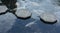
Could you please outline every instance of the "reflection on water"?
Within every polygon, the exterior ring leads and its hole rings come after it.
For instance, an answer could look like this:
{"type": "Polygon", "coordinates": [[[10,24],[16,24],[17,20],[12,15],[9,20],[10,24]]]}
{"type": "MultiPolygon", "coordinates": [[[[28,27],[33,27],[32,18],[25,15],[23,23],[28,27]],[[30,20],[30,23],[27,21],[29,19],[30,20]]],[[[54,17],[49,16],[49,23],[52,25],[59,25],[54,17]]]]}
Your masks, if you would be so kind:
{"type": "MultiPolygon", "coordinates": [[[[5,33],[6,32],[6,33],[60,33],[60,29],[59,28],[60,28],[60,17],[59,17],[60,16],[60,6],[52,4],[54,3],[54,0],[52,1],[52,0],[24,0],[23,2],[22,0],[17,0],[17,3],[16,4],[17,4],[17,11],[18,9],[25,8],[31,12],[32,12],[32,17],[30,19],[27,19],[27,20],[22,20],[22,19],[19,19],[12,15],[12,14],[6,13],[6,15],[4,14],[5,16],[0,15],[0,20],[2,23],[0,23],[0,32],[5,33]],[[51,25],[51,24],[46,24],[41,21],[40,20],[39,15],[45,12],[49,12],[55,14],[57,16],[58,22],[54,24],[51,25]],[[5,28],[2,27],[5,27],[5,28]],[[7,16],[7,15],[9,15],[7,16]],[[9,27],[7,28],[7,27],[9,27]],[[2,28],[2,29],[1,29],[2,28]],[[6,29],[5,29],[6,28],[6,29]],[[6,30],[6,31],[5,31],[6,30]]],[[[11,4],[9,1],[8,4],[5,3],[2,3],[5,4],[9,10],[12,9],[16,8],[16,7],[14,6],[15,4],[11,4]],[[11,5],[9,6],[9,5],[11,5]],[[13,6],[11,7],[11,6],[13,6]]],[[[13,3],[13,1],[11,0],[12,2],[13,3]]]]}

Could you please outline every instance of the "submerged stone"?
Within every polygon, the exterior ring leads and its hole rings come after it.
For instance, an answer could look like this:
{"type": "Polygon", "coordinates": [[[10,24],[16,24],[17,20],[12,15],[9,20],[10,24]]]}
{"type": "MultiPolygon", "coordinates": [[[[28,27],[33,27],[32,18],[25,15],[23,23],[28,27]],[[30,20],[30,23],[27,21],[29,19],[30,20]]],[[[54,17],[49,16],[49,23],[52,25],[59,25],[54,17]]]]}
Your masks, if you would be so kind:
{"type": "Polygon", "coordinates": [[[57,22],[56,16],[52,14],[48,13],[44,13],[40,15],[40,20],[44,22],[44,23],[53,24],[57,22]]]}
{"type": "Polygon", "coordinates": [[[17,17],[22,19],[26,19],[31,17],[32,13],[25,9],[20,9],[15,12],[15,13],[17,17]]]}

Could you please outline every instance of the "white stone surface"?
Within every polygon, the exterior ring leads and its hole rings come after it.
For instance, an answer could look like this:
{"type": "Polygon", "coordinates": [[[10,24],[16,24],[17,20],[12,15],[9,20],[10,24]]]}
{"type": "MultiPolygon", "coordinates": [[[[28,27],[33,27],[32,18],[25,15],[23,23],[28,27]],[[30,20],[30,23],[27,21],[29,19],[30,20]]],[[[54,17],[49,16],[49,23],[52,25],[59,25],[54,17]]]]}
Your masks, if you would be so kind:
{"type": "Polygon", "coordinates": [[[29,10],[24,9],[20,9],[16,11],[15,14],[19,17],[26,18],[30,16],[31,16],[31,12],[27,11],[29,10]]]}
{"type": "Polygon", "coordinates": [[[6,31],[7,31],[12,28],[12,27],[14,24],[16,17],[11,13],[7,13],[4,15],[0,15],[0,33],[6,33],[6,31]]]}
{"type": "Polygon", "coordinates": [[[42,13],[40,16],[40,18],[47,22],[53,22],[57,20],[55,15],[54,14],[46,13],[42,13]]]}
{"type": "Polygon", "coordinates": [[[9,9],[5,6],[0,6],[0,13],[6,12],[6,10],[9,9]]]}

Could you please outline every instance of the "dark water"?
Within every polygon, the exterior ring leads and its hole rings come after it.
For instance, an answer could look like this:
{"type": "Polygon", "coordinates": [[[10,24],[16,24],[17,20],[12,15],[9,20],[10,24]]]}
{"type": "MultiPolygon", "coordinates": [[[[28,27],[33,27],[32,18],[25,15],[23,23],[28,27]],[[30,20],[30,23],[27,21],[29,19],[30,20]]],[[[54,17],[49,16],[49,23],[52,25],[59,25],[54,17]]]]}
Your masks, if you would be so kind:
{"type": "MultiPolygon", "coordinates": [[[[21,0],[17,0],[18,3],[18,5],[17,5],[17,10],[20,7],[21,8],[22,7],[22,8],[25,8],[31,11],[32,12],[32,17],[30,19],[26,19],[27,20],[19,19],[12,13],[13,11],[10,11],[8,10],[8,12],[5,13],[6,14],[0,15],[0,33],[60,33],[60,8],[59,8],[60,6],[57,5],[53,5],[52,2],[54,3],[54,0],[50,2],[50,0],[46,0],[46,1],[45,0],[26,0],[26,2],[24,2],[24,0],[22,1],[21,0]],[[57,19],[58,19],[58,22],[54,24],[46,24],[46,23],[44,23],[40,20],[40,18],[38,17],[40,13],[40,14],[44,12],[50,12],[50,13],[54,13],[58,17],[57,19]],[[29,2],[36,2],[34,6],[34,3],[33,4],[29,2]],[[21,4],[20,6],[19,4],[21,4]],[[37,5],[36,4],[37,4],[37,5]]],[[[8,4],[6,3],[7,5],[3,5],[6,6],[8,9],[14,9],[16,6],[15,7],[13,7],[14,4],[11,5],[9,2],[8,4]],[[11,6],[8,5],[8,4],[10,4],[11,6]],[[12,8],[10,8],[12,6],[12,8]],[[8,5],[8,6],[7,6],[8,5]]],[[[12,1],[12,0],[11,0],[12,1]]],[[[13,3],[13,2],[12,2],[13,3]]],[[[15,2],[14,2],[15,3],[15,2]]],[[[5,4],[5,3],[4,4],[5,4]]],[[[4,7],[3,8],[4,8],[4,7]]],[[[6,10],[5,10],[6,11],[6,10]]]]}
{"type": "Polygon", "coordinates": [[[57,26],[48,24],[42,23],[42,22],[38,20],[36,22],[35,20],[31,18],[32,19],[25,20],[21,20],[17,19],[15,23],[11,29],[7,31],[9,32],[7,33],[35,33],[33,32],[40,33],[49,33],[47,32],[52,33],[57,33],[59,31],[56,31],[56,27],[57,26]],[[34,24],[29,27],[26,27],[24,26],[30,22],[33,22],[31,21],[35,21],[35,23],[37,24],[34,24]]]}

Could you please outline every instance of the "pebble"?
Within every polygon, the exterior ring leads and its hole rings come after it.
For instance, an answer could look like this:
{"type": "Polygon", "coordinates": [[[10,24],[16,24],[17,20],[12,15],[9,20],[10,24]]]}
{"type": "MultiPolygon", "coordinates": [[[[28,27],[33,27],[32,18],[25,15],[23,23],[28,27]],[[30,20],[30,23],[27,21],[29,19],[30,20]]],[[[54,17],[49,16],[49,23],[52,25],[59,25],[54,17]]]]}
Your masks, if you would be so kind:
{"type": "Polygon", "coordinates": [[[8,8],[5,6],[0,6],[0,14],[5,13],[8,8]]]}
{"type": "Polygon", "coordinates": [[[56,16],[54,14],[48,13],[42,13],[40,16],[40,20],[44,22],[45,23],[53,24],[57,22],[56,16]]]}
{"type": "Polygon", "coordinates": [[[26,19],[31,17],[32,13],[30,12],[26,9],[20,9],[15,12],[15,13],[17,17],[22,19],[26,19]]]}

